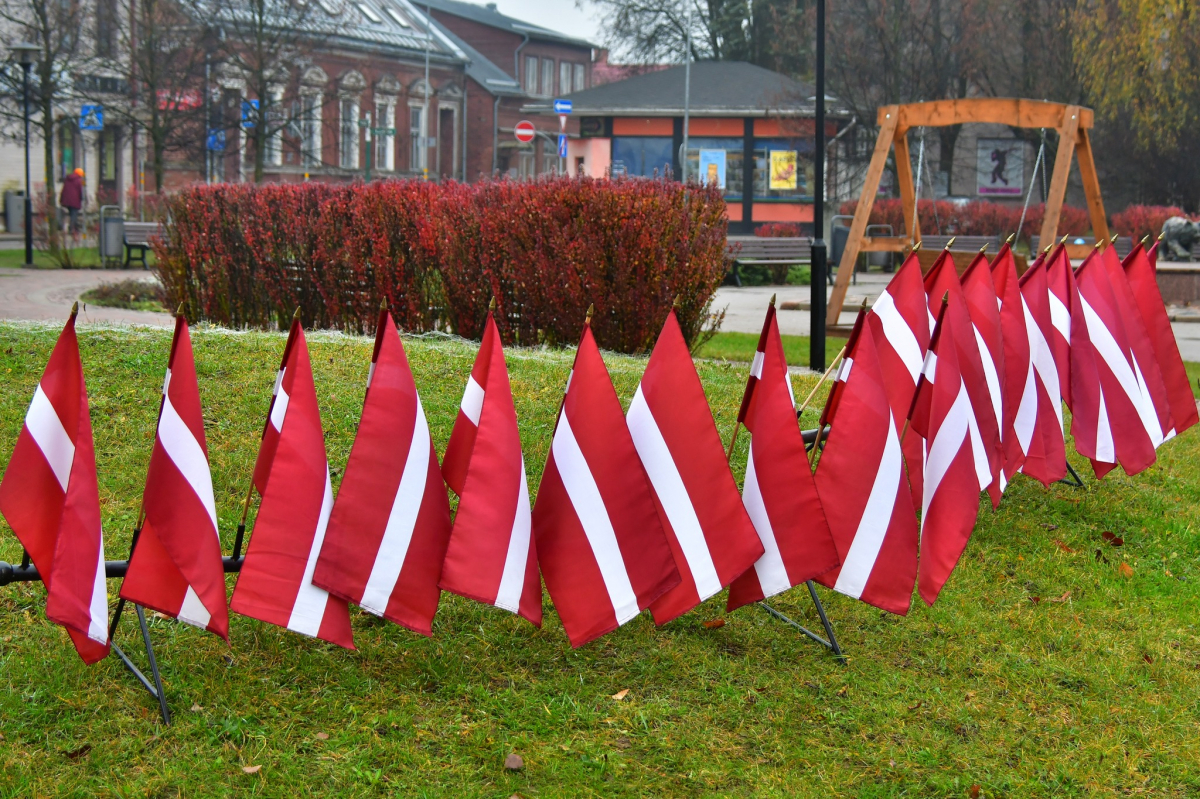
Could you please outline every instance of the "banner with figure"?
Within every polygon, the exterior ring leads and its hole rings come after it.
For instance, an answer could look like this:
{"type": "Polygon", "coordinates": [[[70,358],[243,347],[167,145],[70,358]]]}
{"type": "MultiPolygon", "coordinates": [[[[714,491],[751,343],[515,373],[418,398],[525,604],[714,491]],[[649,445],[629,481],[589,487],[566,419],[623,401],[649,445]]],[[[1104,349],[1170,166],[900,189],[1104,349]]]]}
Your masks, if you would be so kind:
{"type": "Polygon", "coordinates": [[[1013,138],[979,138],[977,142],[977,195],[988,196],[1022,196],[1024,192],[1024,166],[1026,145],[1020,140],[1013,138]]]}

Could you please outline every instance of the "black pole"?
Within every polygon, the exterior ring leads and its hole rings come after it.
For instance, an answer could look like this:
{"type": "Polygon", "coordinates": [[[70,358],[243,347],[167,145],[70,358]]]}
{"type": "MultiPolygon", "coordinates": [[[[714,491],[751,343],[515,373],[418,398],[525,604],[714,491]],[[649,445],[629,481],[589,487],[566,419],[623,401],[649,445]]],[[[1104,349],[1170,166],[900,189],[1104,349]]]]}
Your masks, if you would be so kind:
{"type": "Polygon", "coordinates": [[[819,372],[825,371],[825,335],[827,260],[827,250],[824,238],[824,213],[825,177],[824,172],[825,138],[825,0],[816,0],[816,93],[814,147],[814,189],[813,212],[814,239],[811,250],[811,273],[810,368],[819,372]]]}
{"type": "Polygon", "coordinates": [[[31,190],[30,153],[30,140],[29,77],[32,64],[23,64],[23,103],[24,125],[25,169],[25,201],[24,205],[25,249],[25,266],[33,266],[32,200],[31,190]]]}

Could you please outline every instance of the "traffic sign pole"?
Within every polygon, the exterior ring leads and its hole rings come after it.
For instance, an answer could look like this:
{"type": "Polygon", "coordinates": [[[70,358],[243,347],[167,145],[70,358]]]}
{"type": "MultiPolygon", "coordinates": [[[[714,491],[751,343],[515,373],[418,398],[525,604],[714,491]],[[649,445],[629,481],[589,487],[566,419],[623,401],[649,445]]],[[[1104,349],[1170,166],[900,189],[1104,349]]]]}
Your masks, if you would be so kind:
{"type": "Polygon", "coordinates": [[[560,133],[558,143],[558,152],[560,159],[560,174],[567,174],[567,139],[566,130],[568,115],[572,113],[573,108],[573,104],[571,100],[556,99],[553,105],[555,112],[559,115],[560,127],[560,133]]]}

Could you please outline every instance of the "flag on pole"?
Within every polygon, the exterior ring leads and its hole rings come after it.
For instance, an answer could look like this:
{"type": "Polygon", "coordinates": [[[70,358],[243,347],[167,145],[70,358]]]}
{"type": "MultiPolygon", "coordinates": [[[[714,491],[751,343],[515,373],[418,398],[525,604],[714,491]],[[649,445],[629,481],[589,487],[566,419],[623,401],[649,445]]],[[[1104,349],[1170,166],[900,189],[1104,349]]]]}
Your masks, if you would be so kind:
{"type": "Polygon", "coordinates": [[[1000,303],[986,256],[981,252],[975,257],[962,276],[961,285],[978,347],[1000,444],[1000,466],[996,480],[987,488],[994,507],[998,506],[1000,498],[1007,485],[1005,470],[1008,455],[1005,445],[1012,438],[1010,417],[1003,398],[1007,375],[1001,326],[1000,303]]]}
{"type": "Polygon", "coordinates": [[[971,315],[969,306],[952,257],[948,250],[944,250],[926,275],[924,281],[931,319],[934,312],[940,308],[943,298],[949,297],[946,313],[954,317],[953,329],[966,338],[951,338],[957,348],[957,361],[983,444],[992,478],[986,487],[994,508],[998,506],[1000,496],[999,485],[1003,460],[996,409],[992,398],[999,394],[1000,376],[996,365],[992,360],[989,349],[971,315]]]}
{"type": "Polygon", "coordinates": [[[262,434],[253,475],[253,486],[260,496],[265,495],[266,484],[278,444],[283,417],[285,413],[288,399],[286,395],[280,400],[280,389],[300,327],[294,319],[287,338],[280,368],[277,372],[271,401],[262,434]],[[277,416],[276,409],[277,402],[282,403],[277,416]]]}
{"type": "Polygon", "coordinates": [[[673,309],[668,315],[626,417],[634,445],[649,478],[660,515],[682,581],[649,606],[657,624],[662,624],[684,614],[725,587],[752,566],[765,551],[741,500],[699,378],[673,309]]]}
{"type": "Polygon", "coordinates": [[[572,645],[578,647],[624,624],[681,582],[680,577],[656,509],[649,480],[640,462],[621,409],[589,325],[585,327],[562,403],[532,517],[537,555],[545,582],[572,645]]]}
{"type": "Polygon", "coordinates": [[[261,478],[265,490],[252,535],[231,600],[231,611],[353,649],[348,605],[311,582],[334,502],[320,417],[306,341],[298,319],[294,319],[278,380],[257,465],[267,465],[263,474],[256,473],[256,482],[261,478]],[[273,451],[264,457],[268,445],[273,451]]]}
{"type": "MultiPolygon", "coordinates": [[[[1028,364],[1014,427],[1025,455],[1021,470],[1026,475],[1048,486],[1066,476],[1066,458],[1059,370],[1051,343],[1056,332],[1051,317],[1045,262],[1040,258],[1019,279],[1020,294],[1024,316],[1024,331],[1027,337],[1028,364]]],[[[1002,308],[1002,317],[1007,317],[1002,308]]]]}
{"type": "Polygon", "coordinates": [[[86,389],[75,328],[76,312],[74,308],[52,352],[35,392],[0,487],[0,509],[41,576],[47,591],[46,617],[65,627],[80,657],[89,664],[104,658],[109,653],[106,577],[95,455],[86,389]]]}
{"type": "Polygon", "coordinates": [[[467,385],[443,463],[444,474],[455,474],[455,491],[461,495],[441,573],[440,588],[516,613],[540,628],[542,620],[542,591],[531,530],[531,515],[528,485],[513,399],[498,327],[489,311],[480,348],[467,385]]]}
{"type": "Polygon", "coordinates": [[[225,580],[200,398],[190,335],[185,317],[178,315],[164,382],[156,434],[143,496],[144,520],[119,593],[123,598],[211,632],[228,641],[228,618],[225,580]]]}
{"type": "Polygon", "coordinates": [[[911,431],[921,435],[928,444],[920,534],[919,593],[927,604],[932,605],[955,567],[970,538],[979,510],[979,493],[993,481],[988,453],[960,366],[960,356],[971,346],[956,346],[956,342],[971,342],[973,337],[964,314],[951,312],[952,298],[942,303],[915,397],[910,418],[911,431]]]}
{"type": "Polygon", "coordinates": [[[1001,432],[1001,438],[1004,455],[1003,471],[1006,482],[1022,470],[1027,446],[1017,431],[1019,418],[1022,431],[1027,431],[1036,419],[1036,393],[1030,353],[1030,340],[1026,322],[1027,309],[1021,295],[1015,261],[1010,245],[1006,242],[989,267],[995,294],[999,305],[1000,340],[1003,353],[1004,371],[1002,387],[1004,417],[1001,432]],[[1027,386],[1031,388],[1029,404],[1023,406],[1022,401],[1027,386]]]}
{"type": "Polygon", "coordinates": [[[439,581],[450,532],[449,504],[428,425],[406,355],[389,311],[380,310],[374,358],[370,367],[362,416],[313,577],[313,584],[344,600],[355,602],[366,611],[427,636],[432,634],[431,624],[440,599],[439,581]]]}
{"type": "Polygon", "coordinates": [[[1174,432],[1181,433],[1199,421],[1196,404],[1155,276],[1156,243],[1148,254],[1139,243],[1122,265],[1134,296],[1137,307],[1148,334],[1161,371],[1168,397],[1174,432]]]}
{"type": "MultiPolygon", "coordinates": [[[[913,252],[905,261],[875,302],[867,317],[867,325],[872,333],[886,392],[894,418],[901,420],[907,418],[928,345],[931,328],[921,269],[917,256],[913,252]]],[[[924,441],[918,436],[910,436],[901,441],[913,503],[920,502],[924,465],[924,441]]]]}
{"type": "Polygon", "coordinates": [[[881,609],[901,615],[908,613],[917,573],[918,524],[906,480],[897,419],[892,412],[872,334],[864,329],[867,313],[860,311],[818,428],[832,427],[818,464],[815,480],[842,565],[815,578],[822,584],[881,609]]]}
{"type": "Polygon", "coordinates": [[[779,331],[774,306],[769,306],[743,402],[743,423],[751,436],[742,496],[743,502],[765,551],[750,569],[731,583],[727,609],[731,610],[775,595],[837,567],[840,561],[812,475],[795,411],[795,402],[779,331]]]}

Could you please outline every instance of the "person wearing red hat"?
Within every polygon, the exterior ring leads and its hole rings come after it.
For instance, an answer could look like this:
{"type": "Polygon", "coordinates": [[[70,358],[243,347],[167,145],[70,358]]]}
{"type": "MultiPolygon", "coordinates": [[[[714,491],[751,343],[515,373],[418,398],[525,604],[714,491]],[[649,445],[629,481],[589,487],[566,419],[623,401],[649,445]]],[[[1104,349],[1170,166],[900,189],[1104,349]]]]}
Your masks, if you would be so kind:
{"type": "Polygon", "coordinates": [[[82,208],[84,196],[84,188],[83,184],[84,170],[77,167],[73,172],[68,174],[63,181],[63,185],[60,195],[60,205],[69,213],[70,233],[77,240],[81,232],[80,213],[82,208]]]}

